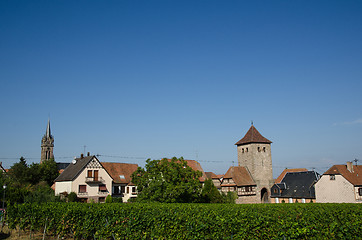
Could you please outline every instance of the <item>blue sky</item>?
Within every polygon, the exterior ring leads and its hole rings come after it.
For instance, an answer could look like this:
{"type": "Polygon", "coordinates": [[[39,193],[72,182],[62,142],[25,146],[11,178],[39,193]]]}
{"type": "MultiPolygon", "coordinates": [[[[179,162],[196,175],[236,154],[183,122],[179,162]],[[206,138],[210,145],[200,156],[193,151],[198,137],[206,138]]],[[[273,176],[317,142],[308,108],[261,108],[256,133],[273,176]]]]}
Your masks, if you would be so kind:
{"type": "Polygon", "coordinates": [[[321,174],[334,164],[343,164],[356,158],[362,159],[362,1],[356,1],[12,1],[2,0],[0,4],[0,117],[0,157],[4,167],[10,167],[21,156],[38,163],[40,157],[40,143],[49,116],[55,141],[54,153],[57,161],[70,161],[84,150],[103,155],[98,158],[102,161],[134,162],[143,165],[146,158],[178,157],[199,160],[205,170],[221,174],[237,162],[236,142],[244,136],[252,121],[261,134],[271,140],[274,177],[285,168],[299,167],[316,168],[321,174]]]}

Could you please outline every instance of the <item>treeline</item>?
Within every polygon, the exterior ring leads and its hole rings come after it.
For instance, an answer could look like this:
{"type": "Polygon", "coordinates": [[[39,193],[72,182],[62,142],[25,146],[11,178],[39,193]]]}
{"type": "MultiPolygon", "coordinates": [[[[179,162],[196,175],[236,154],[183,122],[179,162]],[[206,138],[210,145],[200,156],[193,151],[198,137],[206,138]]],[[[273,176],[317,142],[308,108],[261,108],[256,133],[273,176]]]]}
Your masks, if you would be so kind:
{"type": "Polygon", "coordinates": [[[53,184],[55,179],[59,174],[56,163],[53,159],[46,160],[41,163],[42,164],[36,163],[27,164],[25,158],[21,157],[19,161],[12,166],[7,172],[0,172],[0,183],[1,185],[0,196],[3,202],[4,200],[4,190],[5,192],[5,206],[14,203],[37,202],[50,202],[59,201],[59,198],[54,195],[54,191],[51,187],[53,184]]]}
{"type": "Polygon", "coordinates": [[[245,204],[241,205],[219,204],[108,204],[47,203],[45,204],[22,204],[9,207],[7,220],[10,228],[16,228],[20,231],[40,231],[56,238],[93,239],[360,239],[362,228],[362,204],[356,204],[245,204]]]}

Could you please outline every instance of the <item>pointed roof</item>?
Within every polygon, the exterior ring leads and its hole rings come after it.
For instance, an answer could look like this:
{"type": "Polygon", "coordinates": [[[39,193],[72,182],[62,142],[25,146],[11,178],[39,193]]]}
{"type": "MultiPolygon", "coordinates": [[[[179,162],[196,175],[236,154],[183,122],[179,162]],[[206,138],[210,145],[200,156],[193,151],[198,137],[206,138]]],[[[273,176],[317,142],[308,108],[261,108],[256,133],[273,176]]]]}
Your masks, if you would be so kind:
{"type": "Polygon", "coordinates": [[[255,128],[253,124],[243,138],[236,143],[234,144],[238,146],[250,143],[265,143],[269,144],[272,143],[271,141],[261,135],[256,128],[255,128]]]}
{"type": "Polygon", "coordinates": [[[45,136],[48,138],[52,137],[51,134],[50,123],[50,119],[48,119],[47,127],[45,136]]]}

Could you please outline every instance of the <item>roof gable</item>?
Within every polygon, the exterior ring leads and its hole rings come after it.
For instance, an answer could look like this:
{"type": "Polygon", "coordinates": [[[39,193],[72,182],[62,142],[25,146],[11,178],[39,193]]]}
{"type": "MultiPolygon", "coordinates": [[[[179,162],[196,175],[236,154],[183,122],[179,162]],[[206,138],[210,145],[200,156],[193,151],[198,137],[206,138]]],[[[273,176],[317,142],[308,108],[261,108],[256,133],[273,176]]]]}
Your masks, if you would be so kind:
{"type": "Polygon", "coordinates": [[[323,175],[341,175],[348,181],[352,184],[355,185],[362,185],[362,166],[360,165],[353,165],[353,172],[351,172],[348,170],[346,165],[333,165],[331,168],[326,171],[323,175]]]}
{"type": "Polygon", "coordinates": [[[243,138],[236,143],[234,144],[237,145],[242,145],[250,143],[265,143],[269,144],[272,143],[271,141],[261,135],[256,128],[252,125],[248,131],[243,138]]]}
{"type": "Polygon", "coordinates": [[[230,167],[226,174],[225,174],[223,179],[233,179],[233,180],[237,186],[245,186],[256,185],[249,172],[245,167],[239,166],[232,166],[234,167],[230,167]]]}
{"type": "Polygon", "coordinates": [[[93,160],[99,162],[99,160],[94,156],[86,156],[88,157],[78,158],[74,159],[74,164],[73,162],[67,166],[64,170],[55,180],[56,182],[65,181],[73,181],[83,170],[88,164],[90,162],[93,160]]]}

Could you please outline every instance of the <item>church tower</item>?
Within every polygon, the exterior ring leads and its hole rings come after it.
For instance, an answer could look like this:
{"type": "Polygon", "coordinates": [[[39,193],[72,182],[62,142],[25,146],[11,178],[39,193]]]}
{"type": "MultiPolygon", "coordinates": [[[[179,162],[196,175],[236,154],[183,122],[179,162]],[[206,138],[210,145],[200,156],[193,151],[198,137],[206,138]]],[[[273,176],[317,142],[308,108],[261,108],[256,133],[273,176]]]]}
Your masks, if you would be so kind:
{"type": "Polygon", "coordinates": [[[252,124],[252,125],[244,137],[234,145],[237,145],[238,159],[238,165],[241,166],[246,167],[250,173],[257,186],[256,193],[256,202],[269,202],[270,190],[274,182],[273,179],[272,165],[271,150],[271,141],[262,136],[252,124]]]}
{"type": "Polygon", "coordinates": [[[46,133],[43,137],[41,143],[41,158],[40,163],[41,163],[46,160],[53,159],[54,159],[53,151],[54,145],[54,138],[51,134],[50,125],[50,121],[48,118],[48,125],[47,123],[46,133]]]}

